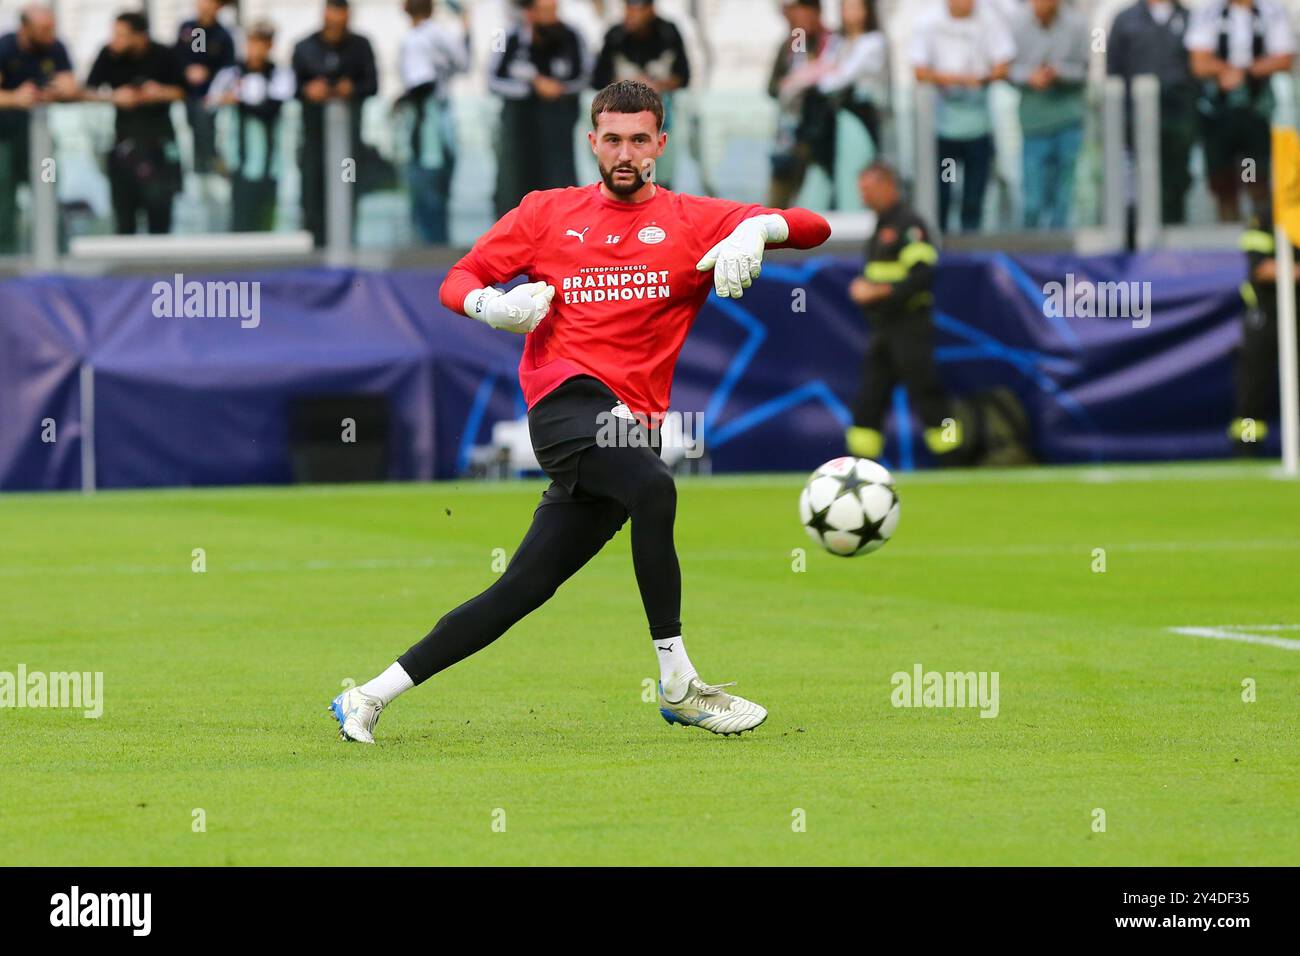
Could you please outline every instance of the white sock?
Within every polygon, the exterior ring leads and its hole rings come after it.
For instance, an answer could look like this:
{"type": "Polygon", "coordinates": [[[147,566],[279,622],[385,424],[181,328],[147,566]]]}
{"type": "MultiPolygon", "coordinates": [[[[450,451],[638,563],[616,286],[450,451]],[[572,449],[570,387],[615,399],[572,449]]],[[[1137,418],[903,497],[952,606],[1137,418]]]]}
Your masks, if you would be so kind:
{"type": "Polygon", "coordinates": [[[653,641],[660,666],[661,682],[665,697],[671,701],[680,700],[690,679],[697,676],[696,669],[692,664],[686,651],[683,638],[678,636],[672,638],[653,641]]]}
{"type": "Polygon", "coordinates": [[[385,706],[402,693],[414,687],[413,681],[399,663],[395,662],[383,672],[359,688],[361,692],[373,697],[377,697],[382,700],[385,706]]]}

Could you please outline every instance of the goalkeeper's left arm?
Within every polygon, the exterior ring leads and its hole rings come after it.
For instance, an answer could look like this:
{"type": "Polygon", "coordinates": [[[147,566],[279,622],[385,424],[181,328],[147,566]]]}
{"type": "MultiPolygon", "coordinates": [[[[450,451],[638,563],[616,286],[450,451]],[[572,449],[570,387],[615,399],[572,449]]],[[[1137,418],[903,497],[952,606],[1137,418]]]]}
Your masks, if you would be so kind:
{"type": "Polygon", "coordinates": [[[832,230],[824,217],[805,209],[797,208],[778,210],[752,207],[751,214],[742,219],[726,237],[712,247],[696,264],[699,271],[714,271],[714,283],[718,296],[726,298],[739,298],[760,274],[764,252],[771,246],[804,249],[814,248],[826,241],[832,230]]]}

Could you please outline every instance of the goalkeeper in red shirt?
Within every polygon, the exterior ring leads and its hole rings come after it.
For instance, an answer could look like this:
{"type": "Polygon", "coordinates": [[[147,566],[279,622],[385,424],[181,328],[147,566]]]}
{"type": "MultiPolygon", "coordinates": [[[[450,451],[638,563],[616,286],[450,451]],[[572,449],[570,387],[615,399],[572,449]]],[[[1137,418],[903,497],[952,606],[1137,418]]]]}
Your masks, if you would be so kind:
{"type": "Polygon", "coordinates": [[[673,537],[677,493],[670,470],[659,457],[657,427],[668,407],[673,370],[688,331],[712,287],[721,297],[738,298],[759,274],[765,247],[813,248],[828,239],[827,220],[804,209],[779,210],[670,192],[653,182],[654,161],[665,149],[662,101],[651,86],[624,80],[602,89],[592,103],[589,141],[602,175],[599,184],[531,192],[487,232],[451,270],[439,290],[444,306],[504,331],[526,335],[519,371],[536,458],[552,482],[543,494],[530,526],[504,573],[491,587],[444,615],[431,632],[373,680],[340,694],[330,706],[342,739],[371,743],[379,713],[402,693],[486,646],[545,602],[630,519],[634,570],[660,668],[659,705],[665,720],[722,734],[742,733],[764,722],[765,708],[699,679],[684,646],[680,616],[681,578],[673,537]],[[609,443],[611,417],[625,420],[618,434],[644,430],[627,441],[609,443]],[[494,286],[519,276],[529,280],[504,292],[494,286]]]}

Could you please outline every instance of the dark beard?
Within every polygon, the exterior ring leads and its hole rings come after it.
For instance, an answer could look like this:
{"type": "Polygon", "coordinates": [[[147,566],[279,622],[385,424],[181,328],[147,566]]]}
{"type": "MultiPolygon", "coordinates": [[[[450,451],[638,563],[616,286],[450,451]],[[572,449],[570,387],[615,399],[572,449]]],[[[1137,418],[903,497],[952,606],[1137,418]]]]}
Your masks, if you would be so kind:
{"type": "MultiPolygon", "coordinates": [[[[643,174],[634,170],[636,176],[630,183],[620,184],[614,178],[614,172],[621,167],[614,167],[607,171],[603,168],[600,169],[602,178],[607,188],[617,196],[632,196],[651,178],[643,178],[643,174]]],[[[653,171],[653,165],[649,168],[653,171]]]]}

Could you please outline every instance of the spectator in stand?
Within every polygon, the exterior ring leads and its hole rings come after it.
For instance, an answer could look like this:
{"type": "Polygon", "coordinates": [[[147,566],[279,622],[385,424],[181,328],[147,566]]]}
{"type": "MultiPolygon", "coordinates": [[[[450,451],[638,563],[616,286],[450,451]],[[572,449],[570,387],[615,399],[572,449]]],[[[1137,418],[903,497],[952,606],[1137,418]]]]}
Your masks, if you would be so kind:
{"type": "Polygon", "coordinates": [[[1084,115],[1084,86],[1090,57],[1087,23],[1079,13],[1059,0],[1030,0],[1029,5],[1018,13],[1012,29],[1016,53],[1010,72],[1011,81],[1021,90],[1019,112],[1023,138],[1023,189],[1025,226],[1029,228],[1066,229],[1072,199],[1076,165],[1082,143],[1084,115]]]}
{"type": "Polygon", "coordinates": [[[993,141],[988,88],[993,81],[1006,79],[1016,49],[1002,20],[984,0],[946,0],[915,22],[911,58],[917,82],[935,86],[938,96],[935,119],[939,162],[939,229],[946,231],[956,166],[960,164],[962,184],[960,223],[962,231],[976,231],[981,225],[985,192],[993,162],[993,141]]]}
{"type": "Polygon", "coordinates": [[[820,0],[784,0],[783,9],[790,31],[778,50],[768,88],[768,94],[777,100],[779,109],[776,143],[772,157],[772,173],[768,206],[786,209],[795,201],[810,166],[819,165],[833,180],[835,143],[835,105],[817,87],[823,68],[818,61],[830,48],[831,34],[821,21],[820,0]]]}
{"type": "Polygon", "coordinates": [[[577,180],[574,152],[574,128],[579,116],[579,94],[589,83],[590,65],[586,46],[578,32],[558,19],[557,0],[521,0],[523,20],[507,34],[502,51],[496,54],[489,68],[488,87],[503,99],[495,202],[498,219],[519,204],[523,196],[530,191],[575,185],[577,180]]]}
{"type": "Polygon", "coordinates": [[[1270,77],[1292,70],[1295,42],[1286,10],[1275,0],[1214,0],[1194,11],[1185,37],[1193,75],[1204,82],[1199,102],[1208,177],[1221,221],[1235,221],[1240,217],[1239,192],[1244,179],[1256,214],[1265,208],[1269,200],[1271,145],[1271,119],[1274,103],[1270,77]],[[1242,164],[1245,160],[1254,162],[1248,177],[1242,164]]]}
{"type": "Polygon", "coordinates": [[[33,106],[77,98],[78,90],[68,53],[56,35],[56,20],[51,10],[33,4],[20,11],[18,31],[0,36],[0,255],[19,252],[17,194],[19,185],[29,181],[29,111],[33,106]]]}
{"type": "MultiPolygon", "coordinates": [[[[1188,9],[1175,0],[1140,0],[1118,14],[1112,24],[1107,45],[1107,73],[1124,78],[1127,88],[1136,76],[1153,73],[1160,83],[1160,152],[1162,221],[1169,224],[1183,223],[1186,218],[1186,195],[1190,186],[1189,157],[1197,137],[1196,86],[1190,71],[1184,40],[1189,21],[1188,9]]],[[[1130,140],[1132,124],[1130,116],[1128,126],[1130,140]]]]}
{"type": "Polygon", "coordinates": [[[216,154],[214,116],[206,107],[204,101],[216,73],[236,62],[233,38],[218,20],[219,0],[197,0],[195,18],[182,22],[176,45],[176,51],[184,70],[187,118],[192,132],[194,172],[207,173],[213,171],[216,154]]]}
{"type": "MultiPolygon", "coordinates": [[[[599,90],[618,80],[635,80],[653,87],[662,97],[665,116],[662,130],[671,134],[673,91],[689,85],[691,74],[686,49],[680,33],[675,25],[657,14],[653,0],[625,0],[624,21],[607,32],[593,72],[592,87],[599,90]]],[[[656,180],[668,188],[673,160],[674,140],[670,134],[668,145],[656,165],[656,180]]]]}
{"type": "Polygon", "coordinates": [[[247,33],[245,59],[220,71],[213,79],[207,97],[207,107],[229,109],[231,121],[226,128],[222,151],[231,176],[231,230],[236,232],[271,231],[274,227],[278,189],[280,116],[283,105],[294,97],[295,81],[292,69],[276,66],[271,59],[275,27],[268,21],[258,21],[247,33]]]}
{"type": "Polygon", "coordinates": [[[350,105],[351,156],[357,160],[356,178],[350,191],[354,210],[359,194],[357,183],[366,172],[360,167],[364,152],[360,136],[362,103],[378,89],[375,59],[369,39],[350,31],[350,12],[348,0],[325,0],[323,25],[321,30],[303,39],[295,46],[292,59],[298,94],[302,102],[302,143],[301,152],[303,224],[312,233],[316,247],[324,246],[326,237],[325,208],[326,175],[325,164],[325,104],[337,101],[350,105]]]}
{"type": "Polygon", "coordinates": [[[112,102],[116,108],[114,144],[107,161],[111,198],[118,234],[135,234],[140,212],[145,213],[149,233],[163,234],[171,231],[173,198],[181,187],[181,171],[176,135],[170,116],[170,104],[184,99],[184,74],[174,49],[151,40],[147,20],[143,13],[131,12],[117,15],[109,43],[101,50],[88,76],[84,98],[112,102]],[[109,87],[111,92],[103,94],[102,87],[109,87]]]}
{"type": "Polygon", "coordinates": [[[453,111],[449,98],[449,85],[453,76],[468,70],[470,62],[470,42],[467,11],[454,2],[447,3],[451,10],[460,15],[459,23],[435,20],[433,0],[406,0],[405,9],[412,22],[412,30],[403,38],[399,59],[399,72],[405,91],[397,103],[410,125],[410,157],[406,167],[412,219],[419,237],[425,244],[444,244],[449,241],[448,212],[450,189],[456,155],[456,140],[453,111]]]}
{"type": "Polygon", "coordinates": [[[657,15],[653,0],[625,0],[624,20],[607,32],[593,72],[592,86],[599,90],[616,81],[627,79],[647,83],[663,96],[690,83],[690,67],[684,43],[675,24],[657,15]]]}
{"type": "Polygon", "coordinates": [[[817,84],[818,91],[831,98],[838,108],[846,111],[862,122],[878,151],[880,147],[880,111],[886,104],[888,92],[888,43],[877,18],[875,0],[841,0],[841,26],[834,36],[827,54],[817,61],[821,71],[817,84]]]}

